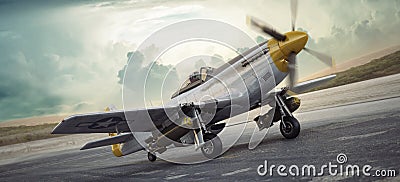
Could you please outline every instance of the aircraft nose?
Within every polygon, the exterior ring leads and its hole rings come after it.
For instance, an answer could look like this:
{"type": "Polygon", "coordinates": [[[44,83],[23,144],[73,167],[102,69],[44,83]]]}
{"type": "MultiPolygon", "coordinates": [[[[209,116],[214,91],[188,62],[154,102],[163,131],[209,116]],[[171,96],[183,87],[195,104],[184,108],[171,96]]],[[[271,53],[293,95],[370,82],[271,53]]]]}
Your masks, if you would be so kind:
{"type": "Polygon", "coordinates": [[[282,42],[280,42],[280,47],[283,53],[287,56],[292,52],[299,53],[305,46],[308,40],[308,35],[304,32],[297,31],[293,31],[285,34],[286,36],[286,40],[282,42]]]}

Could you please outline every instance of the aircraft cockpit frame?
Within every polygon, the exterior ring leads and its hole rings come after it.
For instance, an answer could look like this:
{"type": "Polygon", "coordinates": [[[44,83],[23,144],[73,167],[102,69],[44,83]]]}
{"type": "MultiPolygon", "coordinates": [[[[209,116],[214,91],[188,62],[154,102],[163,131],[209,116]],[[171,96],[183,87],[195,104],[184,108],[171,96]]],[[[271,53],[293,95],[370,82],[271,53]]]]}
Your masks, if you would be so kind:
{"type": "Polygon", "coordinates": [[[179,89],[179,90],[174,93],[171,97],[171,99],[196,87],[202,84],[211,78],[212,78],[212,73],[214,69],[214,68],[207,66],[205,66],[200,68],[200,71],[196,71],[191,74],[188,78],[188,79],[184,81],[182,85],[179,89]]]}

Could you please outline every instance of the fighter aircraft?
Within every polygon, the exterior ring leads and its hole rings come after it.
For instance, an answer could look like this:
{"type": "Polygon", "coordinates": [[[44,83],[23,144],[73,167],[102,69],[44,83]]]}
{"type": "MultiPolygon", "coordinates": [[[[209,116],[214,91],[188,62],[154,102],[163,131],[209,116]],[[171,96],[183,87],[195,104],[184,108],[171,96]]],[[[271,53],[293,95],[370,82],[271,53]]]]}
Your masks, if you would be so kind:
{"type": "Polygon", "coordinates": [[[148,150],[148,161],[156,161],[156,153],[162,154],[172,144],[195,144],[196,150],[200,148],[204,156],[211,159],[221,155],[222,149],[222,142],[218,135],[225,127],[224,120],[266,105],[272,105],[275,109],[272,117],[267,118],[265,114],[253,118],[260,130],[268,128],[274,123],[280,121],[280,132],[285,138],[290,139],[296,138],[300,132],[300,124],[292,113],[300,107],[300,100],[296,97],[287,94],[289,90],[297,93],[301,93],[309,89],[334,78],[335,74],[301,83],[296,82],[296,55],[304,50],[328,65],[332,66],[332,58],[305,47],[308,40],[307,32],[296,31],[295,25],[297,8],[297,1],[291,1],[292,19],[292,31],[283,34],[278,32],[263,22],[253,17],[247,17],[248,24],[272,37],[271,39],[249,49],[218,68],[204,67],[200,68],[199,72],[194,72],[178,91],[173,94],[170,101],[163,106],[140,109],[126,110],[116,110],[110,107],[107,112],[74,115],[66,118],[54,128],[52,134],[103,133],[109,133],[110,137],[105,139],[88,143],[81,150],[104,146],[111,145],[113,154],[118,157],[126,155],[142,150],[148,150]],[[142,141],[134,136],[132,132],[152,132],[151,136],[142,141]],[[289,81],[289,86],[276,92],[276,86],[283,81],[286,76],[289,81]],[[212,89],[213,94],[209,96],[212,89]],[[203,96],[208,96],[206,100],[203,96]]]}

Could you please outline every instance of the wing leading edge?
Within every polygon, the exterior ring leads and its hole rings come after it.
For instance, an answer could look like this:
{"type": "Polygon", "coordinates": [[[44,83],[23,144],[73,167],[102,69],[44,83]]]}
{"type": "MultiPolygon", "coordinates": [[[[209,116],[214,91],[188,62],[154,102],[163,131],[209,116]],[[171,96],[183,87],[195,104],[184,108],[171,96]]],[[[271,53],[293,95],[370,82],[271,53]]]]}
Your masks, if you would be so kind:
{"type": "Polygon", "coordinates": [[[299,83],[294,86],[294,88],[290,89],[292,91],[296,93],[302,93],[313,88],[329,81],[337,77],[335,76],[337,75],[329,75],[327,76],[326,76],[310,80],[299,83]]]}
{"type": "Polygon", "coordinates": [[[128,122],[132,122],[132,126],[135,126],[135,131],[150,131],[154,130],[154,125],[158,126],[157,125],[168,119],[167,112],[172,109],[176,109],[176,107],[168,108],[170,107],[158,107],[154,108],[150,108],[133,110],[125,111],[121,110],[119,111],[103,112],[93,113],[74,115],[66,118],[61,122],[53,129],[52,134],[67,134],[90,133],[112,133],[129,132],[131,131],[128,125],[128,122]],[[153,122],[140,122],[147,119],[153,122]]]}
{"type": "MultiPolygon", "coordinates": [[[[180,112],[181,105],[178,106],[156,107],[132,110],[125,111],[121,110],[117,111],[92,113],[75,115],[66,118],[56,126],[52,132],[52,134],[71,134],[94,133],[114,133],[131,132],[129,125],[136,132],[146,132],[155,130],[155,128],[163,124],[163,122],[168,121],[175,117],[176,113],[180,112]]],[[[212,100],[200,103],[192,106],[205,110],[209,109],[222,109],[230,106],[231,102],[229,99],[223,99],[219,100],[212,100]]]]}

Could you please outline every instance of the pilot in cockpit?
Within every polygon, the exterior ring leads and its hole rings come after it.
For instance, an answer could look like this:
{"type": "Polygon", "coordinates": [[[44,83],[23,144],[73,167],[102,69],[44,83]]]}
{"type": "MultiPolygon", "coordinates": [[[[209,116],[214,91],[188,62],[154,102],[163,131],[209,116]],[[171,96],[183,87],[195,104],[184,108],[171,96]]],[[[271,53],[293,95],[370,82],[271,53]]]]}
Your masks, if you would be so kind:
{"type": "Polygon", "coordinates": [[[191,83],[193,83],[201,79],[200,76],[199,72],[197,71],[196,71],[190,75],[190,79],[189,77],[191,83]]]}

